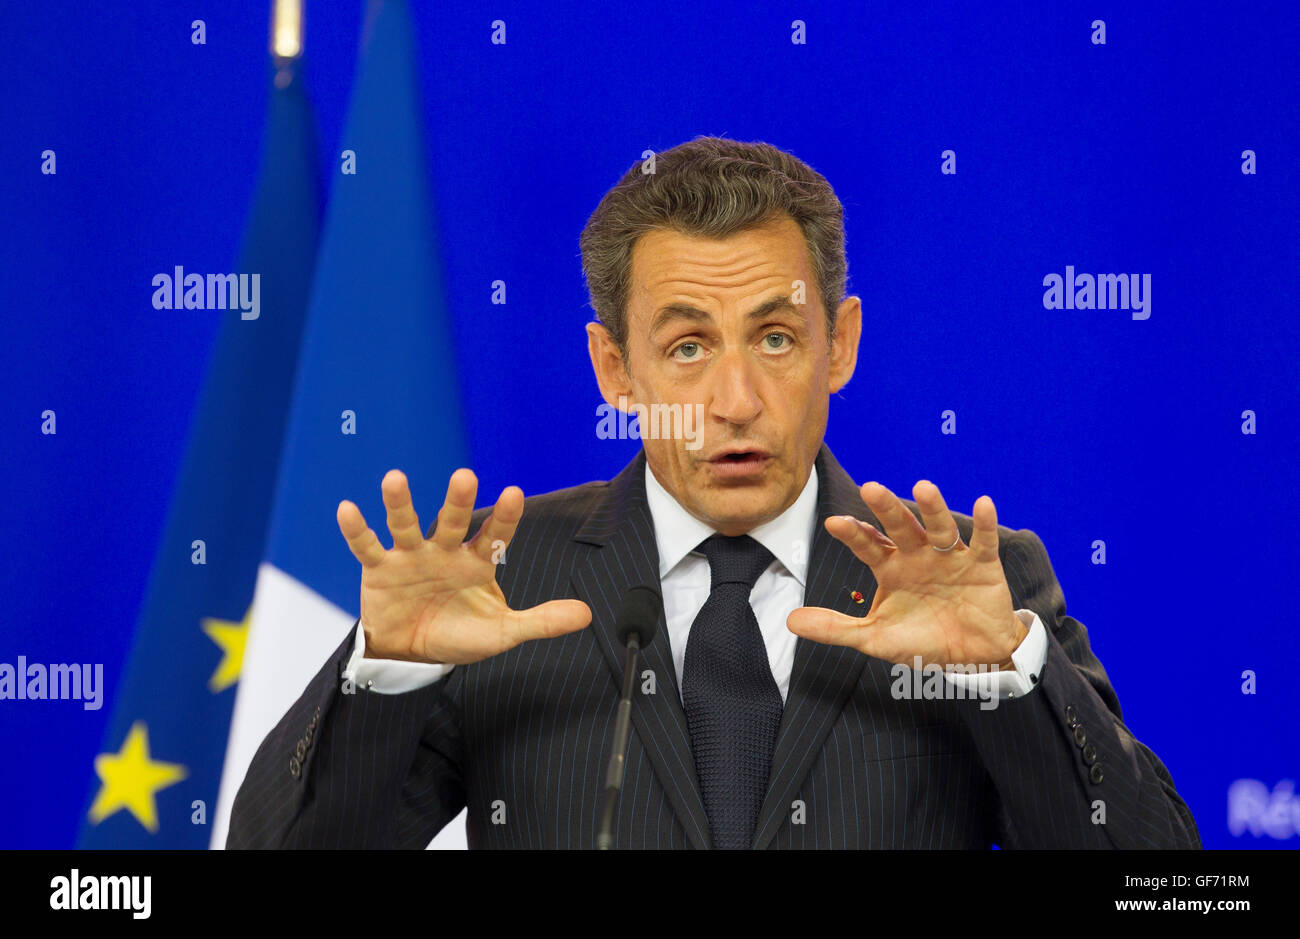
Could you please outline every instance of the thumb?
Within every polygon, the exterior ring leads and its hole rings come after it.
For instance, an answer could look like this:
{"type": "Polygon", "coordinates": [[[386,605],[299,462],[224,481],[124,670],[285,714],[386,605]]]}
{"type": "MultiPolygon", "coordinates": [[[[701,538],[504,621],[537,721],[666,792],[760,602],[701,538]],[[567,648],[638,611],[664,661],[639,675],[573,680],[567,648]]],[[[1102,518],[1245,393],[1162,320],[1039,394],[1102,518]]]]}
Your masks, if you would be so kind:
{"type": "Polygon", "coordinates": [[[571,598],[546,602],[528,609],[519,611],[509,611],[507,618],[508,634],[514,646],[534,639],[551,638],[581,630],[591,622],[592,616],[590,608],[583,602],[571,598]]]}
{"type": "Polygon", "coordinates": [[[856,647],[860,633],[864,627],[864,619],[818,607],[801,607],[791,612],[787,620],[787,628],[796,635],[817,642],[833,645],[856,647]]]}

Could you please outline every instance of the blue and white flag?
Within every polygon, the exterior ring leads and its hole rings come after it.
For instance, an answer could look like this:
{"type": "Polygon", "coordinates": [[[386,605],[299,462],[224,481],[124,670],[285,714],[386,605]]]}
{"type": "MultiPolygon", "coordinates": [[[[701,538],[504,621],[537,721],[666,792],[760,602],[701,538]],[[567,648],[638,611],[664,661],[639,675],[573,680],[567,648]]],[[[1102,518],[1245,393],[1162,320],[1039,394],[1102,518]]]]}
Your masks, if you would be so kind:
{"type": "MultiPolygon", "coordinates": [[[[416,499],[439,505],[450,473],[467,462],[453,346],[433,220],[410,14],[405,0],[373,0],[368,12],[365,45],[351,99],[325,223],[265,558],[260,570],[213,835],[213,847],[224,847],[231,804],[259,745],[350,630],[358,614],[361,570],[336,525],[336,509],[343,498],[355,502],[382,539],[387,531],[379,481],[391,467],[406,472],[416,499]]],[[[464,844],[463,824],[451,824],[446,837],[464,844]]]]}

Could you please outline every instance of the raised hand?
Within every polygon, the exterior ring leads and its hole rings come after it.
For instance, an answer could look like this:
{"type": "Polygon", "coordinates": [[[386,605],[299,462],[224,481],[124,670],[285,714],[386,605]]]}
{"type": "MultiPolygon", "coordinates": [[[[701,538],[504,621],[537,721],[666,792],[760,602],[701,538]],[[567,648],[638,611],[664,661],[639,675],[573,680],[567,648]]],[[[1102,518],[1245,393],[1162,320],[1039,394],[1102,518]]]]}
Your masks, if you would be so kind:
{"type": "Polygon", "coordinates": [[[439,664],[470,664],[534,639],[554,637],[582,629],[592,620],[588,605],[573,599],[554,600],[526,610],[510,610],[495,579],[496,565],[514,534],[523,511],[524,497],[519,487],[506,487],[473,540],[465,542],[475,503],[477,481],[473,472],[463,467],[453,472],[433,536],[426,539],[415,511],[405,475],[390,469],[380,485],[394,548],[386,550],[355,504],[345,499],[336,510],[339,528],[362,568],[360,607],[367,657],[408,660],[439,664]]]}
{"type": "Polygon", "coordinates": [[[1028,633],[1012,608],[1012,598],[999,557],[996,509],[990,497],[981,495],[973,507],[974,528],[969,546],[960,541],[958,527],[936,485],[923,479],[912,490],[924,523],[923,527],[897,496],[874,481],[861,486],[861,498],[884,525],[885,535],[870,524],[845,515],[826,519],[825,528],[871,568],[878,585],[871,608],[863,619],[823,608],[803,607],[791,612],[787,625],[794,634],[819,642],[853,647],[868,655],[911,667],[919,655],[922,665],[996,665],[1004,669],[1012,668],[1011,654],[1028,633]]]}

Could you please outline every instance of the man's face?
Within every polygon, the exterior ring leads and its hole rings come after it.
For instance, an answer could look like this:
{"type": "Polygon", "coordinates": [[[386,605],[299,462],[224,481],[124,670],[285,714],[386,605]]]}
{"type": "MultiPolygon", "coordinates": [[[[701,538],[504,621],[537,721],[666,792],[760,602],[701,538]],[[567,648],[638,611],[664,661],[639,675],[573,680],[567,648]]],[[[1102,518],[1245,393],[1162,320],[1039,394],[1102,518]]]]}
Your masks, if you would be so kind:
{"type": "Polygon", "coordinates": [[[860,329],[860,301],[852,296],[839,307],[835,342],[828,341],[826,320],[802,231],[790,217],[718,241],[659,229],[643,235],[633,247],[626,364],[602,325],[589,323],[589,349],[602,392],[608,404],[679,404],[703,416],[703,427],[694,427],[695,440],[642,438],[647,460],[657,479],[688,512],[725,535],[743,534],[779,515],[795,501],[807,480],[826,430],[829,397],[852,377],[860,329]]]}

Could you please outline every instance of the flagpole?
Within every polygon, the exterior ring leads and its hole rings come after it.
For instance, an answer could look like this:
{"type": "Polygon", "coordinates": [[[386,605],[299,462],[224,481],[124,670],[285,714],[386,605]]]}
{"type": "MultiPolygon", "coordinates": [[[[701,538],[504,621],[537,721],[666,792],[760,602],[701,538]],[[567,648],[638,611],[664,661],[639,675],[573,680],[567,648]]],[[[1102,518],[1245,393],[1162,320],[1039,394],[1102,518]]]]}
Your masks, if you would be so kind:
{"type": "Polygon", "coordinates": [[[301,57],[303,45],[303,0],[274,0],[271,24],[270,51],[277,65],[284,65],[301,57]]]}

